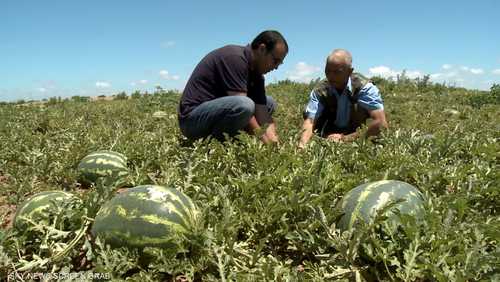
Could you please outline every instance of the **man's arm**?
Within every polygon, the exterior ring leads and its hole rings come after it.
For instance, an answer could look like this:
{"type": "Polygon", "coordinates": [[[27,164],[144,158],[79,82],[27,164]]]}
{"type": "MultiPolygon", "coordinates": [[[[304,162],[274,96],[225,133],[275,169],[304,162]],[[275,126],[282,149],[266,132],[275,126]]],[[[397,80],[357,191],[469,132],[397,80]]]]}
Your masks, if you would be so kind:
{"type": "Polygon", "coordinates": [[[303,123],[302,129],[302,133],[300,141],[298,147],[302,149],[304,148],[311,138],[313,134],[314,123],[313,119],[309,118],[306,118],[303,123]]]}
{"type": "Polygon", "coordinates": [[[320,101],[320,98],[316,90],[312,90],[309,96],[310,97],[304,113],[304,121],[302,127],[302,133],[301,138],[298,145],[299,148],[304,148],[309,141],[313,135],[314,126],[315,126],[316,117],[320,116],[324,108],[324,107],[320,101]]]}
{"type": "MultiPolygon", "coordinates": [[[[388,125],[386,120],[385,113],[383,109],[379,109],[377,110],[370,110],[368,111],[371,119],[372,119],[368,126],[366,134],[367,137],[372,136],[377,136],[380,132],[382,128],[388,129],[388,125]]],[[[342,140],[340,141],[349,142],[353,141],[359,137],[359,132],[355,132],[347,135],[345,135],[340,139],[342,140]]]]}
{"type": "MultiPolygon", "coordinates": [[[[267,110],[267,106],[265,105],[255,104],[255,113],[250,119],[249,123],[247,127],[247,131],[251,134],[255,134],[259,130],[262,125],[268,124],[266,130],[262,136],[260,136],[261,140],[266,144],[278,142],[278,138],[276,132],[276,126],[271,116],[267,110]]],[[[230,96],[247,96],[247,93],[241,92],[228,91],[227,94],[230,96]]]]}
{"type": "Polygon", "coordinates": [[[384,110],[382,109],[378,109],[380,110],[375,110],[369,111],[370,116],[372,120],[368,126],[367,132],[367,136],[376,136],[380,133],[382,128],[383,128],[387,129],[388,127],[384,110]]]}

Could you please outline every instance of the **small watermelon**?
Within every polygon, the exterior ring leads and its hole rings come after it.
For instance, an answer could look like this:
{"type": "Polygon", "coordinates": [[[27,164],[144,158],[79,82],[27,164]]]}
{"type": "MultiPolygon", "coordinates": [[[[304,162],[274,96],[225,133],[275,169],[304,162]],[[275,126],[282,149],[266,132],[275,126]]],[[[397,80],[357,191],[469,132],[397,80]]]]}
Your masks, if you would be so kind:
{"type": "Polygon", "coordinates": [[[103,150],[94,152],[88,155],[81,160],[78,166],[78,170],[80,174],[82,182],[87,183],[93,183],[100,177],[115,177],[120,178],[128,175],[127,158],[123,154],[111,151],[103,150]]]}
{"type": "Polygon", "coordinates": [[[19,230],[24,230],[32,224],[29,220],[39,223],[47,224],[51,224],[51,217],[50,210],[55,210],[59,206],[70,203],[72,201],[81,202],[81,200],[73,194],[62,191],[44,191],[46,192],[41,192],[30,197],[19,206],[15,215],[13,226],[19,230]]]}
{"type": "MultiPolygon", "coordinates": [[[[358,222],[360,218],[366,223],[371,223],[378,211],[382,209],[388,204],[392,202],[397,203],[393,208],[398,209],[401,214],[417,215],[421,215],[423,211],[423,196],[417,188],[405,182],[394,180],[384,180],[364,184],[357,187],[348,192],[340,203],[340,208],[344,214],[340,219],[337,226],[343,231],[350,229],[358,222]]],[[[388,217],[392,222],[396,222],[397,218],[394,215],[393,209],[389,209],[384,215],[388,217]]]]}
{"type": "Polygon", "coordinates": [[[173,240],[190,233],[197,222],[199,213],[190,198],[176,189],[153,185],[142,185],[130,189],[116,196],[102,206],[96,216],[92,229],[92,234],[99,237],[113,247],[121,247],[136,248],[153,247],[168,248],[172,247],[173,240]]]}
{"type": "Polygon", "coordinates": [[[158,111],[154,112],[152,116],[154,117],[152,118],[155,118],[162,119],[167,117],[167,113],[163,111],[158,111]]]}

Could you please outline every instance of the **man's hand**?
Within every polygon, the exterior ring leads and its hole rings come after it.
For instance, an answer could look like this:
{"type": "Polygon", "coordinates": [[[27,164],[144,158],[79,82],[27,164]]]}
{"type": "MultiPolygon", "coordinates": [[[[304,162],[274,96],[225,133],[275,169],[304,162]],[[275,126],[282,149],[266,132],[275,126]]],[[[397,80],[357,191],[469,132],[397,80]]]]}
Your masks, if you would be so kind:
{"type": "Polygon", "coordinates": [[[327,140],[333,141],[337,143],[342,143],[343,141],[344,135],[342,134],[336,133],[332,133],[327,136],[327,140]]]}
{"type": "Polygon", "coordinates": [[[265,133],[260,137],[263,143],[268,144],[274,143],[278,143],[279,142],[278,137],[276,133],[276,127],[274,122],[270,124],[269,125],[266,129],[265,133]]]}

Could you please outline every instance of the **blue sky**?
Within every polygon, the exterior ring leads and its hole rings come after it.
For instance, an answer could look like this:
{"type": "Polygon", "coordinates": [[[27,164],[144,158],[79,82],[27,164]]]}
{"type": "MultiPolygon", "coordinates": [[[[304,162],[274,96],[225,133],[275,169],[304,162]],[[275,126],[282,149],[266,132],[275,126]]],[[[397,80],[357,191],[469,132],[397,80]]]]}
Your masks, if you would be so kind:
{"type": "Polygon", "coordinates": [[[354,69],[368,75],[395,76],[404,69],[411,78],[429,73],[434,81],[445,81],[454,85],[487,90],[494,83],[500,83],[500,0],[458,1],[400,1],[166,1],[92,1],[47,1],[1,0],[0,5],[0,100],[39,99],[56,96],[67,97],[75,95],[93,96],[124,91],[130,94],[135,89],[152,91],[156,85],[169,89],[182,89],[196,64],[209,51],[227,44],[247,44],[260,32],[267,29],[278,29],[288,41],[290,52],[279,69],[266,75],[267,83],[287,78],[299,81],[305,81],[321,76],[326,56],[333,48],[346,48],[352,52],[354,69]]]}

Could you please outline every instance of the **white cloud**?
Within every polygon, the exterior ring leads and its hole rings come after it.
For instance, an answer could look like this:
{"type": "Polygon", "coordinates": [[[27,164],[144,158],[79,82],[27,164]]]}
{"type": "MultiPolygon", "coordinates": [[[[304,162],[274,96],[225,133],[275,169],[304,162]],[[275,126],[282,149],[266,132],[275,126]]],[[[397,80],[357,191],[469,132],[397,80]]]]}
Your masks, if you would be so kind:
{"type": "Polygon", "coordinates": [[[161,70],[159,73],[161,77],[165,78],[167,79],[169,75],[169,72],[166,70],[161,70]]]}
{"type": "Polygon", "coordinates": [[[165,48],[169,48],[175,46],[176,42],[174,41],[165,41],[161,43],[161,47],[165,48]]]}
{"type": "MultiPolygon", "coordinates": [[[[403,73],[403,71],[400,71],[394,70],[389,67],[385,66],[376,66],[378,67],[369,68],[369,72],[371,76],[378,76],[386,78],[395,78],[403,73]]],[[[414,79],[419,77],[423,77],[423,75],[420,71],[416,70],[405,70],[405,76],[409,78],[414,79]]]]}
{"type": "Polygon", "coordinates": [[[439,79],[452,78],[457,76],[457,72],[453,71],[452,72],[442,73],[435,73],[430,75],[430,78],[433,79],[439,79]]]}
{"type": "Polygon", "coordinates": [[[500,69],[494,69],[492,72],[492,74],[499,75],[500,75],[500,69]]]}
{"type": "Polygon", "coordinates": [[[369,68],[369,73],[373,76],[380,76],[386,78],[392,77],[396,77],[398,74],[399,73],[386,66],[376,66],[378,67],[369,68]]]}
{"type": "Polygon", "coordinates": [[[442,70],[443,69],[447,70],[452,68],[452,65],[448,64],[443,64],[442,66],[442,70]]]}
{"type": "Polygon", "coordinates": [[[43,87],[39,87],[41,88],[38,88],[38,91],[43,93],[47,92],[47,89],[43,87]]]}
{"type": "Polygon", "coordinates": [[[138,81],[134,81],[129,84],[132,86],[138,86],[136,85],[140,84],[144,85],[148,83],[148,80],[144,79],[138,81]]]}
{"type": "Polygon", "coordinates": [[[108,82],[99,81],[95,83],[95,86],[98,88],[107,88],[111,87],[111,84],[108,82]]]}
{"type": "Polygon", "coordinates": [[[315,78],[319,76],[319,72],[321,69],[320,67],[309,65],[305,62],[298,62],[292,70],[286,72],[287,74],[287,78],[294,81],[303,82],[308,82],[315,78]]]}
{"type": "Polygon", "coordinates": [[[422,73],[419,71],[406,71],[406,76],[412,79],[414,79],[419,77],[423,77],[422,73]]]}
{"type": "Polygon", "coordinates": [[[483,74],[484,72],[482,69],[478,68],[479,69],[471,68],[470,67],[470,72],[473,74],[483,74]]]}
{"type": "Polygon", "coordinates": [[[177,75],[170,75],[168,71],[166,70],[160,70],[159,74],[163,79],[168,80],[178,80],[181,78],[177,75]]]}
{"type": "Polygon", "coordinates": [[[473,74],[483,74],[484,72],[484,70],[480,68],[473,68],[466,66],[461,66],[459,69],[462,71],[467,72],[473,74]]]}

